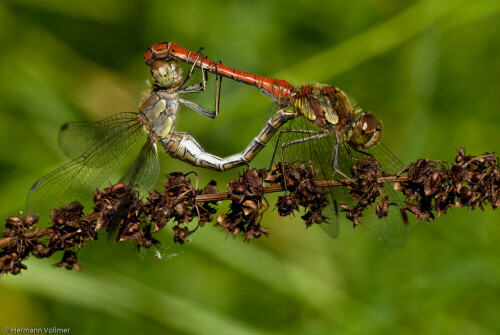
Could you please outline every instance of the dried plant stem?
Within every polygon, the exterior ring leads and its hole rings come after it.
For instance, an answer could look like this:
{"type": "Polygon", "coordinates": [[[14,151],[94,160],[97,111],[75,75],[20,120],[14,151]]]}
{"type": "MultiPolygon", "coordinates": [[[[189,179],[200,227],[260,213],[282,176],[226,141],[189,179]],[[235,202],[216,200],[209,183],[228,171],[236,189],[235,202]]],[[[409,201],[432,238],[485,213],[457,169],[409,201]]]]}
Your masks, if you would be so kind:
{"type": "MultiPolygon", "coordinates": [[[[34,232],[29,232],[24,234],[25,239],[29,240],[34,238],[36,239],[41,237],[48,236],[54,233],[54,229],[50,227],[49,228],[45,228],[34,232]]],[[[9,236],[11,237],[6,237],[2,239],[0,239],[0,249],[2,249],[10,247],[16,244],[18,237],[16,236],[9,236]]]]}
{"type": "Polygon", "coordinates": [[[263,170],[249,169],[242,175],[228,183],[226,193],[219,193],[214,182],[210,182],[203,190],[195,189],[184,173],[172,173],[164,183],[164,191],[153,190],[147,199],[139,199],[136,192],[122,183],[112,185],[103,191],[98,190],[94,197],[95,207],[85,216],[83,212],[83,206],[77,202],[73,202],[64,207],[51,210],[51,227],[39,229],[39,217],[29,214],[24,217],[8,216],[0,245],[0,275],[7,273],[17,274],[27,267],[22,262],[30,255],[40,258],[47,257],[58,251],[64,251],[63,260],[56,265],[79,269],[75,251],[96,238],[98,234],[106,231],[112,233],[116,242],[132,240],[140,247],[148,248],[160,242],[153,238],[153,234],[171,224],[174,232],[174,241],[182,244],[199,228],[212,221],[219,201],[231,200],[228,212],[220,215],[215,219],[215,224],[229,235],[243,235],[245,242],[268,234],[268,230],[260,225],[262,215],[269,206],[263,195],[278,192],[288,191],[283,195],[279,196],[275,206],[279,217],[294,215],[299,208],[305,208],[305,214],[301,216],[307,227],[316,224],[325,224],[338,218],[326,216],[323,211],[327,206],[337,202],[335,212],[337,216],[342,214],[357,227],[365,209],[372,206],[380,220],[387,217],[391,209],[398,208],[402,218],[401,224],[408,224],[406,213],[413,213],[417,220],[432,220],[444,214],[452,207],[484,208],[489,204],[494,209],[500,206],[500,164],[496,154],[488,153],[478,156],[470,156],[460,149],[454,163],[420,159],[392,175],[387,175],[380,171],[380,164],[373,158],[359,159],[352,168],[352,179],[327,180],[317,180],[315,170],[311,163],[295,164],[284,162],[276,164],[270,173],[263,170]],[[381,186],[387,183],[394,183],[394,189],[407,197],[403,203],[396,197],[388,196],[381,186]],[[331,197],[328,187],[346,187],[352,199],[331,197]],[[198,217],[196,228],[190,230],[186,225],[198,217]]]}
{"type": "MultiPolygon", "coordinates": [[[[228,191],[223,193],[213,194],[201,194],[196,196],[196,202],[212,202],[230,200],[231,197],[228,191]]],[[[356,184],[356,180],[342,179],[337,180],[327,180],[317,181],[317,185],[321,187],[329,187],[348,186],[352,184],[356,184]]],[[[27,239],[40,238],[40,237],[49,236],[54,233],[54,229],[50,227],[32,232],[28,232],[23,236],[27,239]]],[[[408,180],[408,177],[404,176],[387,176],[378,178],[378,183],[389,183],[408,180]]],[[[286,188],[282,185],[278,184],[263,186],[263,193],[266,194],[279,192],[283,192],[286,188]]],[[[18,238],[16,237],[6,237],[0,240],[0,249],[11,247],[17,242],[18,238]]]]}
{"type": "MultiPolygon", "coordinates": [[[[212,194],[203,194],[196,196],[196,202],[208,202],[230,200],[231,198],[229,191],[224,193],[212,194]]],[[[337,179],[335,180],[320,180],[316,181],[316,184],[321,187],[330,187],[349,186],[353,184],[356,184],[357,180],[355,179],[350,180],[348,179],[337,179]]],[[[409,177],[405,176],[392,175],[388,176],[380,177],[376,180],[379,184],[407,181],[409,177]]],[[[266,194],[280,192],[286,191],[284,185],[278,184],[263,186],[263,192],[266,194]]]]}

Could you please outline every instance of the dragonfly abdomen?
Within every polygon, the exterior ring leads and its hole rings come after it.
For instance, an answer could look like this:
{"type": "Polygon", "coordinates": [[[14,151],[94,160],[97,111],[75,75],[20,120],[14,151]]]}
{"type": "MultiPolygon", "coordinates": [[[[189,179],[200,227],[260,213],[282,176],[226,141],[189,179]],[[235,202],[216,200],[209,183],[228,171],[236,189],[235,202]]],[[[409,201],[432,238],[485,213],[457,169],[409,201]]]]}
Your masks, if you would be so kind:
{"type": "Polygon", "coordinates": [[[288,121],[297,117],[295,111],[280,109],[272,118],[268,120],[260,132],[242,152],[228,157],[222,158],[211,154],[207,152],[187,133],[171,133],[165,138],[161,140],[161,143],[167,153],[171,156],[179,159],[196,166],[207,168],[219,171],[224,171],[247,164],[260,152],[279,129],[288,121]]]}
{"type": "Polygon", "coordinates": [[[149,67],[155,60],[169,58],[184,61],[188,64],[196,64],[196,66],[204,69],[214,74],[220,75],[255,87],[268,96],[274,101],[280,105],[285,105],[292,94],[295,87],[286,81],[262,76],[249,73],[232,68],[209,59],[185,48],[173,42],[155,43],[144,53],[144,57],[149,67]]]}

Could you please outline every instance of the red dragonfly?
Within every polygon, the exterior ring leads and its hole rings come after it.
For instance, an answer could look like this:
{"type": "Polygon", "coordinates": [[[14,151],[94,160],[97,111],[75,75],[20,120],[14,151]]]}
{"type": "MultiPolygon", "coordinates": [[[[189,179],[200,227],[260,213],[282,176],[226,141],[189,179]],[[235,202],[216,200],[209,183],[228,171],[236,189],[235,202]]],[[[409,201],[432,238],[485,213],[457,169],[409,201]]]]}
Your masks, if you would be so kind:
{"type": "MultiPolygon", "coordinates": [[[[208,71],[219,76],[226,77],[256,87],[276,104],[278,110],[271,119],[279,122],[274,122],[273,126],[279,128],[286,124],[291,126],[280,130],[277,141],[281,147],[281,159],[294,160],[312,160],[320,176],[326,179],[333,179],[339,175],[346,178],[352,177],[352,167],[357,159],[364,157],[375,157],[384,171],[390,173],[399,171],[403,164],[380,142],[382,135],[382,125],[373,114],[361,111],[344,92],[335,86],[320,84],[308,84],[295,87],[286,81],[252,74],[235,69],[211,60],[172,42],[156,43],[144,53],[144,57],[148,66],[159,60],[172,59],[185,62],[208,71]],[[284,149],[293,146],[294,150],[284,149]]],[[[385,218],[379,220],[374,211],[364,211],[363,225],[380,239],[396,246],[404,246],[409,234],[409,229],[403,218],[403,213],[397,208],[393,208],[385,218]]],[[[354,203],[345,188],[331,188],[331,204],[328,209],[331,219],[330,225],[320,225],[332,237],[337,237],[339,223],[342,219],[338,211],[339,201],[348,204],[354,203]]],[[[394,191],[385,189],[385,193],[394,207],[398,207],[402,201],[394,191]]],[[[262,146],[276,133],[277,129],[269,127],[269,121],[261,132],[268,135],[262,146]]]]}

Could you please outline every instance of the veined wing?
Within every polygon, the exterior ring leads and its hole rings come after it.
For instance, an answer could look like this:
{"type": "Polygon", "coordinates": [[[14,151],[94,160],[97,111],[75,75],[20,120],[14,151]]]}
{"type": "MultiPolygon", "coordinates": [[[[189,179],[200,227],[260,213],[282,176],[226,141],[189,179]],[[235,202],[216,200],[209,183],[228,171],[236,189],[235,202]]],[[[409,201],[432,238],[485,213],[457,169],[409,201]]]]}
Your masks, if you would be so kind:
{"type": "MultiPolygon", "coordinates": [[[[320,139],[298,143],[285,148],[284,152],[284,157],[285,161],[299,163],[307,161],[311,161],[314,165],[318,179],[324,180],[333,179],[335,173],[331,166],[331,161],[335,140],[334,136],[327,136],[320,139]]],[[[335,187],[329,189],[329,200],[330,204],[324,210],[324,214],[329,216],[328,222],[320,225],[323,230],[333,238],[337,238],[339,233],[339,222],[346,221],[345,216],[340,213],[340,204],[338,199],[345,198],[344,192],[343,188],[335,187]]],[[[276,152],[273,163],[281,160],[280,154],[281,144],[309,137],[311,135],[288,132],[282,134],[277,144],[278,135],[274,136],[269,145],[273,147],[276,152]]],[[[313,131],[321,131],[321,129],[314,124],[301,117],[290,121],[285,124],[281,129],[295,129],[313,131]]],[[[272,115],[274,108],[271,108],[268,114],[272,115]]]]}
{"type": "Polygon", "coordinates": [[[152,189],[158,178],[160,171],[159,161],[158,158],[156,144],[148,140],[142,148],[138,156],[120,180],[122,182],[128,187],[134,188],[139,191],[139,196],[142,197],[146,196],[148,192],[152,189]]]}
{"type": "MultiPolygon", "coordinates": [[[[61,126],[58,136],[58,144],[61,151],[70,159],[74,159],[80,156],[91,147],[100,141],[105,139],[113,134],[113,129],[120,127],[124,127],[124,125],[137,119],[137,113],[125,112],[117,114],[96,122],[67,122],[61,126]]],[[[104,157],[103,160],[94,163],[105,164],[104,157]]]]}
{"type": "MultiPolygon", "coordinates": [[[[402,201],[390,185],[385,185],[382,196],[388,196],[391,210],[386,218],[378,219],[373,204],[363,211],[362,226],[364,226],[379,239],[395,246],[400,246],[404,245],[409,235],[409,229],[404,223],[400,210],[402,201]]],[[[335,137],[333,133],[320,139],[299,143],[285,148],[284,154],[285,160],[292,162],[312,161],[314,165],[319,179],[344,179],[332,167],[333,152],[335,144],[335,137]]],[[[334,239],[339,235],[339,222],[347,222],[352,225],[351,221],[347,220],[344,213],[340,211],[339,204],[344,203],[350,206],[354,206],[355,202],[346,187],[331,187],[330,192],[330,203],[325,212],[330,218],[329,224],[321,224],[321,228],[334,239]]],[[[368,152],[381,162],[382,170],[389,173],[399,171],[400,163],[384,145],[380,144],[368,152]]],[[[343,144],[339,143],[338,163],[339,169],[352,178],[352,166],[357,162],[349,157],[343,144]]],[[[316,124],[301,117],[284,124],[283,129],[302,129],[314,131],[320,131],[316,124]]],[[[279,144],[306,137],[308,135],[293,133],[284,133],[279,144]]],[[[368,156],[351,149],[354,155],[359,158],[368,156]]],[[[279,152],[274,160],[280,159],[279,152]]],[[[381,199],[380,195],[377,201],[381,199]]]]}
{"type": "MultiPolygon", "coordinates": [[[[403,246],[409,238],[409,227],[402,217],[401,209],[404,207],[402,194],[393,189],[393,183],[386,183],[381,191],[383,196],[387,196],[390,204],[389,209],[390,209],[387,218],[379,219],[372,206],[363,212],[362,224],[374,235],[392,245],[399,247],[403,246]]],[[[403,168],[403,164],[382,142],[366,151],[370,154],[381,164],[381,171],[390,174],[398,172],[403,168]]]]}
{"type": "MultiPolygon", "coordinates": [[[[143,134],[142,125],[138,124],[136,114],[129,113],[130,117],[124,117],[121,113],[107,129],[106,134],[101,134],[93,144],[88,144],[90,136],[84,139],[88,146],[81,155],[37,181],[30,191],[27,200],[27,212],[48,215],[50,208],[56,208],[74,201],[83,202],[90,198],[95,191],[106,179],[139,140],[143,134]]],[[[73,149],[72,154],[78,152],[73,149]]],[[[71,141],[76,142],[77,138],[71,141]]]]}
{"type": "Polygon", "coordinates": [[[126,185],[126,192],[121,201],[113,217],[107,226],[106,230],[111,233],[115,231],[119,225],[122,218],[126,216],[126,213],[136,200],[136,194],[141,198],[147,195],[148,191],[150,191],[158,178],[160,169],[159,164],[156,147],[156,144],[149,140],[149,137],[147,141],[143,146],[138,156],[120,180],[120,181],[126,185]]]}

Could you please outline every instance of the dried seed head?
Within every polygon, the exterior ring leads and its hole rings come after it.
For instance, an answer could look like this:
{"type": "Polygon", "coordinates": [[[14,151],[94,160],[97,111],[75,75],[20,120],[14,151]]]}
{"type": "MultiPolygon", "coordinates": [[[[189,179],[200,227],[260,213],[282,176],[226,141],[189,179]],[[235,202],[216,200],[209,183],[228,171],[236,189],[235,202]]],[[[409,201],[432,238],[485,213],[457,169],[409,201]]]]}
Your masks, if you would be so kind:
{"type": "Polygon", "coordinates": [[[81,267],[77,264],[77,256],[75,252],[68,250],[67,249],[64,253],[62,260],[58,263],[53,266],[57,267],[61,267],[63,266],[68,270],[75,268],[77,271],[82,272],[82,271],[81,267]]]}
{"type": "Polygon", "coordinates": [[[111,192],[115,193],[119,193],[125,191],[126,187],[124,183],[117,183],[111,187],[111,192]]]}
{"type": "Polygon", "coordinates": [[[470,177],[471,181],[478,183],[476,182],[479,182],[481,180],[482,174],[478,172],[474,172],[473,174],[472,172],[471,179],[470,177]]]}
{"type": "Polygon", "coordinates": [[[280,219],[282,217],[293,215],[294,211],[298,210],[299,208],[299,203],[297,199],[295,198],[293,194],[288,194],[290,195],[279,196],[276,204],[275,208],[277,208],[280,219]]]}

